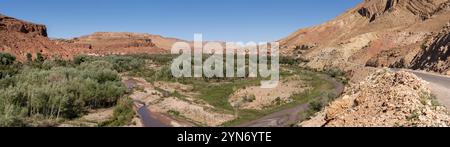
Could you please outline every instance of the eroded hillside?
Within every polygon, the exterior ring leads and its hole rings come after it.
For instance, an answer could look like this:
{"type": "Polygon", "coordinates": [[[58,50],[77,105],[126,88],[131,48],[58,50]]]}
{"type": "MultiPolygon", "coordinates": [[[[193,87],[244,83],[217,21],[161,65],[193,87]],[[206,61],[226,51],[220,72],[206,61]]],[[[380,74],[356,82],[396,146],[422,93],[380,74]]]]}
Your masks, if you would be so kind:
{"type": "Polygon", "coordinates": [[[333,67],[337,67],[348,70],[356,70],[348,67],[359,67],[367,65],[377,67],[402,67],[418,69],[424,69],[444,73],[448,71],[449,64],[445,62],[448,57],[448,40],[445,34],[446,27],[450,22],[450,1],[446,0],[367,0],[334,19],[321,25],[299,30],[286,38],[280,40],[283,49],[283,53],[286,54],[300,57],[308,61],[304,66],[317,69],[324,69],[333,67]],[[436,53],[435,57],[427,58],[431,51],[436,53]]]}

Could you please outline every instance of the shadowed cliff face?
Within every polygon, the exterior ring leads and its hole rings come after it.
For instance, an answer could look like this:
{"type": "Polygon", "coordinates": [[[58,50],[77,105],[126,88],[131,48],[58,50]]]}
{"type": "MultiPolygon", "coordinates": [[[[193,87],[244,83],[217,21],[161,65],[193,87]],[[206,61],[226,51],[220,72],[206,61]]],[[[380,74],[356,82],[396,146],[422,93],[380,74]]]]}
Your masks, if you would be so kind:
{"type": "MultiPolygon", "coordinates": [[[[448,65],[440,63],[446,68],[434,68],[423,63],[423,61],[429,57],[421,57],[421,55],[427,56],[422,49],[422,45],[431,38],[441,38],[438,33],[446,26],[450,19],[450,0],[366,0],[354,8],[348,10],[339,16],[332,20],[320,25],[302,29],[285,38],[280,40],[281,52],[286,55],[296,56],[310,62],[304,64],[304,66],[316,69],[324,69],[333,67],[337,67],[345,70],[350,69],[354,66],[362,66],[366,65],[378,67],[395,67],[422,68],[442,72],[446,72],[441,69],[448,69],[448,65]],[[302,46],[310,46],[308,49],[302,46]]],[[[447,54],[443,54],[436,58],[443,60],[447,54]]]]}
{"type": "Polygon", "coordinates": [[[450,22],[449,25],[443,28],[441,32],[440,32],[434,37],[430,39],[424,44],[423,43],[422,50],[417,55],[414,59],[412,63],[412,68],[415,69],[428,69],[439,72],[445,72],[449,71],[450,65],[450,53],[449,49],[450,43],[450,22]]]}

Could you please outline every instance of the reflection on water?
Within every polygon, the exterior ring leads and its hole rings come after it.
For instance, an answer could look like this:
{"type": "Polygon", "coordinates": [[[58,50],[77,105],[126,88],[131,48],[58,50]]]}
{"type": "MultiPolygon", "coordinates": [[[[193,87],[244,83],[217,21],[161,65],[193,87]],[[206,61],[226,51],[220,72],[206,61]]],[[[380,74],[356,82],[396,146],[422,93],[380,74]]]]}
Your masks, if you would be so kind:
{"type": "Polygon", "coordinates": [[[144,106],[143,106],[138,109],[138,113],[140,117],[144,127],[168,127],[170,126],[166,125],[160,121],[152,117],[151,114],[148,109],[144,106]]]}

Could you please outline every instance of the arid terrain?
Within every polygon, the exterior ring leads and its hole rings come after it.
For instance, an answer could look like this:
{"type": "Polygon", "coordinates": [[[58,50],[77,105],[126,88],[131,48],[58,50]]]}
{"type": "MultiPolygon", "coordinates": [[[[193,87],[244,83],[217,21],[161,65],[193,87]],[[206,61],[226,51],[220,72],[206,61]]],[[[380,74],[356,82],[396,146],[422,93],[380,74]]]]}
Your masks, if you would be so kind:
{"type": "Polygon", "coordinates": [[[261,78],[176,78],[170,74],[170,64],[175,56],[169,54],[172,46],[175,42],[190,42],[179,39],[143,33],[113,32],[99,32],[74,38],[62,39],[49,39],[45,25],[35,24],[0,14],[0,103],[0,126],[112,126],[145,127],[153,126],[174,127],[208,126],[279,127],[299,126],[304,127],[448,127],[450,123],[448,111],[450,107],[450,77],[450,0],[366,0],[362,3],[348,10],[334,19],[319,25],[301,29],[279,40],[281,48],[281,80],[279,85],[272,89],[260,89],[261,78]]]}
{"type": "Polygon", "coordinates": [[[403,68],[421,69],[446,74],[449,69],[448,56],[448,28],[450,24],[450,2],[447,0],[365,0],[364,2],[342,14],[336,18],[323,24],[308,28],[302,29],[279,41],[284,48],[283,53],[293,55],[308,61],[304,66],[322,70],[323,69],[337,67],[350,72],[358,72],[354,70],[360,70],[359,66],[403,68]]]}

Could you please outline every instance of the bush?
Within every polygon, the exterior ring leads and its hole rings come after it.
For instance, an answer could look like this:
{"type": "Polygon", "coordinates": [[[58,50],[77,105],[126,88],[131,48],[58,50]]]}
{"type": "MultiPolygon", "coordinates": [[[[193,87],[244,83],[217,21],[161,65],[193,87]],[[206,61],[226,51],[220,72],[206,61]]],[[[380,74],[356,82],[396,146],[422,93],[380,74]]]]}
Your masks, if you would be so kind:
{"type": "MultiPolygon", "coordinates": [[[[117,100],[125,94],[126,88],[121,82],[120,78],[117,72],[110,68],[112,66],[105,66],[111,63],[94,62],[84,64],[78,67],[53,67],[49,69],[36,68],[31,66],[25,68],[19,73],[11,77],[5,78],[0,80],[0,114],[4,114],[9,113],[6,108],[12,106],[19,111],[26,111],[26,117],[32,117],[36,115],[42,115],[45,119],[61,118],[65,118],[69,119],[78,117],[85,113],[88,109],[95,108],[111,107],[116,104],[117,100]]],[[[8,117],[1,120],[16,120],[8,117]]]]}
{"type": "Polygon", "coordinates": [[[26,55],[27,59],[27,62],[32,62],[33,61],[32,56],[32,54],[31,53],[27,53],[26,55]]]}
{"type": "Polygon", "coordinates": [[[36,56],[36,62],[41,63],[42,63],[46,60],[45,59],[42,54],[43,53],[37,53],[36,56]]]}
{"type": "Polygon", "coordinates": [[[291,57],[281,57],[280,60],[280,64],[289,65],[297,65],[299,64],[299,60],[295,59],[291,57]]]}
{"type": "Polygon", "coordinates": [[[330,69],[329,69],[325,71],[326,73],[327,74],[334,78],[339,77],[341,77],[345,75],[345,72],[338,68],[332,68],[330,69]]]}
{"type": "Polygon", "coordinates": [[[317,112],[321,111],[324,106],[325,106],[322,101],[318,100],[314,100],[310,102],[309,105],[310,110],[314,111],[312,112],[317,112]]]}
{"type": "Polygon", "coordinates": [[[139,70],[144,67],[142,66],[145,64],[145,60],[141,58],[130,56],[119,56],[113,55],[105,57],[98,57],[82,55],[81,55],[74,57],[73,61],[75,65],[80,65],[83,63],[91,63],[97,61],[109,62],[111,64],[112,68],[113,69],[119,72],[126,72],[139,70]]]}
{"type": "Polygon", "coordinates": [[[90,57],[85,55],[77,55],[79,56],[75,56],[73,60],[74,64],[80,65],[82,63],[88,61],[90,57]]]}
{"type": "Polygon", "coordinates": [[[23,126],[23,121],[21,118],[25,115],[26,111],[27,110],[23,108],[19,108],[14,105],[8,105],[4,106],[0,106],[1,111],[0,112],[0,127],[7,127],[11,126],[14,127],[18,127],[23,126]]]}
{"type": "Polygon", "coordinates": [[[10,65],[14,63],[16,59],[16,57],[8,53],[4,53],[0,52],[0,65],[10,65]]]}
{"type": "Polygon", "coordinates": [[[135,115],[135,112],[133,108],[133,101],[129,98],[119,99],[117,106],[114,108],[113,117],[112,119],[100,125],[103,126],[107,126],[111,127],[120,126],[129,125],[135,115]]]}

